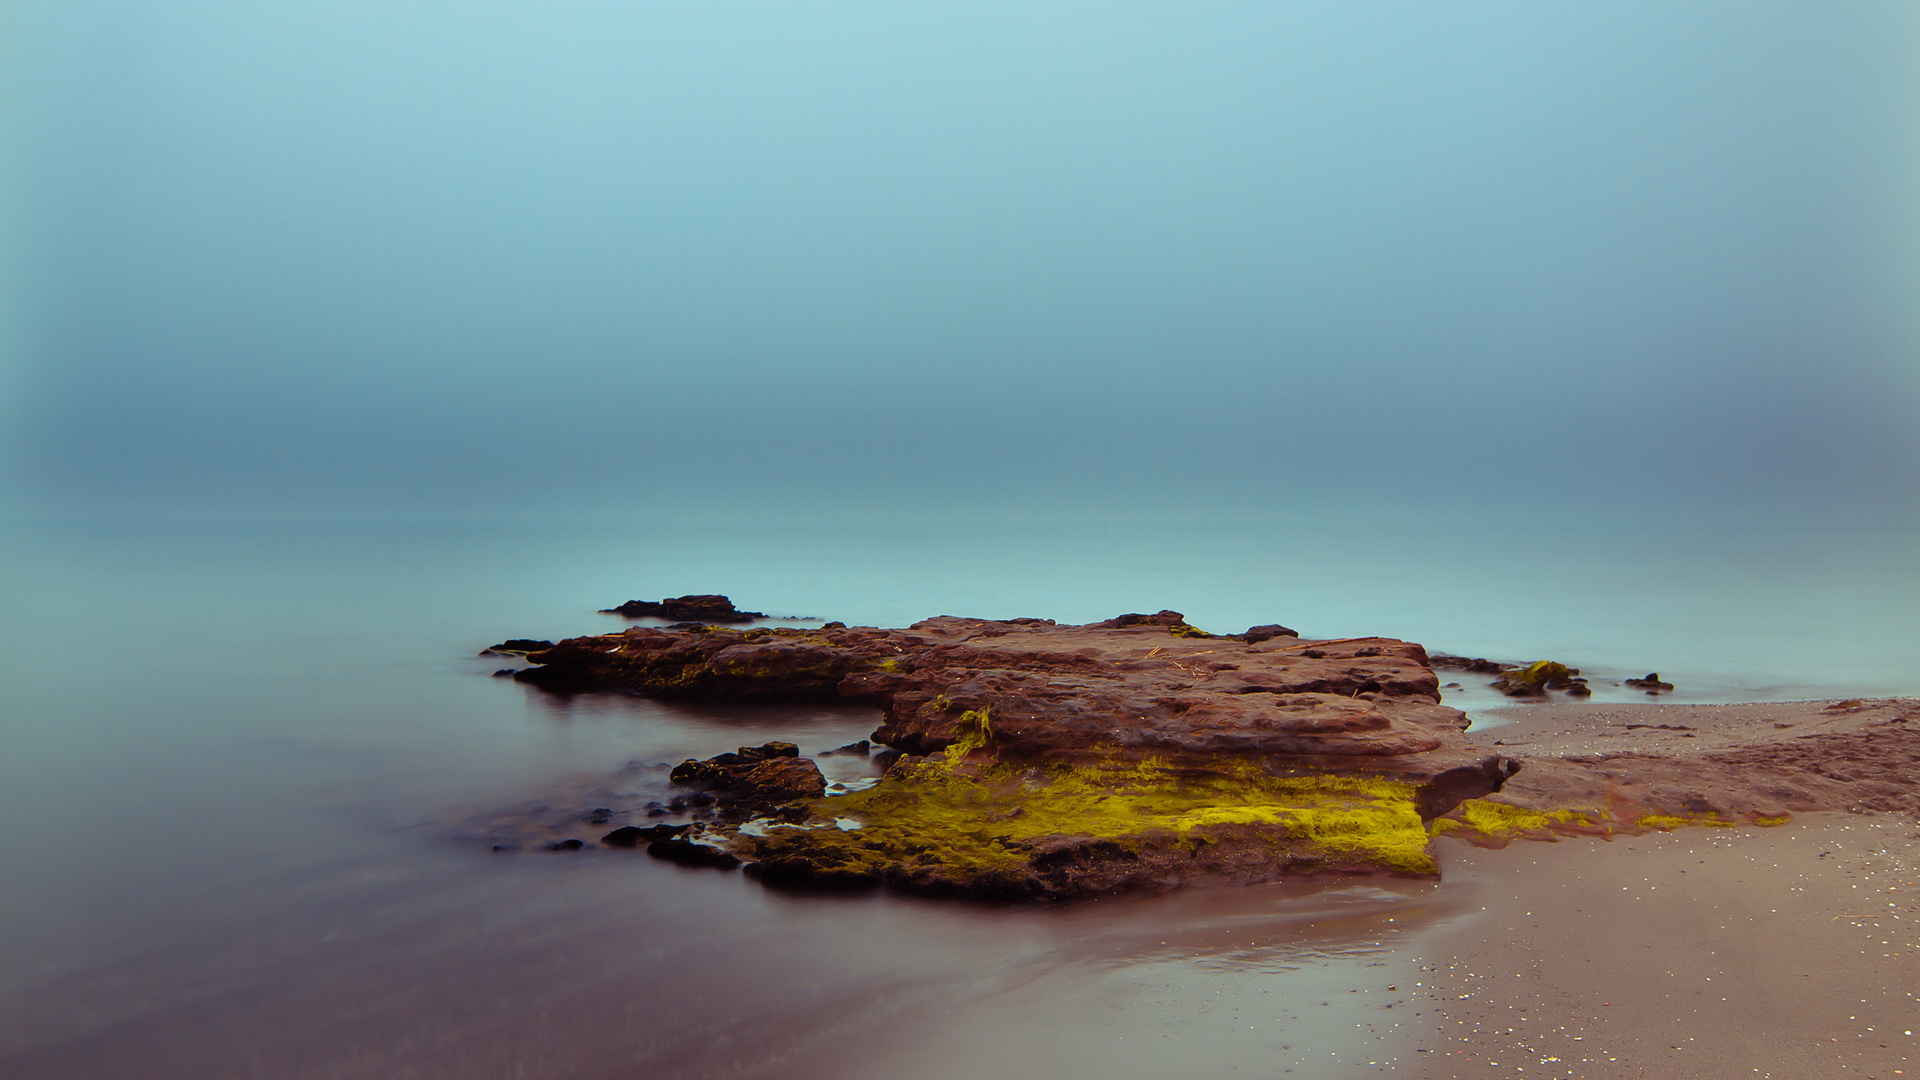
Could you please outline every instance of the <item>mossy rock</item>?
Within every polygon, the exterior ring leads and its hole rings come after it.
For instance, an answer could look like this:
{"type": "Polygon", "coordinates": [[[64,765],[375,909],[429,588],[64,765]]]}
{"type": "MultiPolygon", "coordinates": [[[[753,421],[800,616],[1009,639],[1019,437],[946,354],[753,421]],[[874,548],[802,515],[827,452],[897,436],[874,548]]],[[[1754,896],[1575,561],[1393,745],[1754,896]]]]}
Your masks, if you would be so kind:
{"type": "Polygon", "coordinates": [[[754,872],[768,883],[838,888],[882,884],[913,892],[1000,898],[1061,899],[1129,889],[1167,887],[1200,877],[1266,880],[1307,868],[1431,876],[1438,873],[1408,782],[1372,776],[1316,774],[1280,777],[1246,762],[1225,763],[1218,773],[1113,757],[1087,764],[969,764],[969,755],[991,743],[991,718],[983,711],[964,715],[961,738],[940,755],[899,765],[882,783],[863,792],[814,800],[807,820],[740,839],[742,855],[763,865],[754,872]]]}
{"type": "Polygon", "coordinates": [[[1493,686],[1511,696],[1540,696],[1550,689],[1568,689],[1576,685],[1580,670],[1557,661],[1539,660],[1525,666],[1504,671],[1493,686]]]}

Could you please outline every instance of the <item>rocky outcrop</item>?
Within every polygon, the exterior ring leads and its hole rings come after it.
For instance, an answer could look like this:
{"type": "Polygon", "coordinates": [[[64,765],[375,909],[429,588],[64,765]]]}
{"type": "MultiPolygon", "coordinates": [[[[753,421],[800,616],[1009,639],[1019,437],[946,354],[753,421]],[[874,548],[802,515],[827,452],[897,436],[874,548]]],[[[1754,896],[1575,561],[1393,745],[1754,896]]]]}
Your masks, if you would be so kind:
{"type": "Polygon", "coordinates": [[[636,628],[617,634],[568,639],[528,658],[538,665],[515,674],[517,679],[557,691],[618,690],[659,696],[748,701],[826,701],[843,697],[842,684],[847,677],[874,665],[842,638],[855,631],[736,630],[700,625],[683,630],[636,628]]]}
{"type": "Polygon", "coordinates": [[[1638,678],[1629,678],[1624,681],[1624,685],[1644,690],[1650,694],[1657,694],[1663,692],[1669,692],[1675,689],[1674,684],[1661,680],[1657,672],[1638,678]]]}
{"type": "Polygon", "coordinates": [[[1308,872],[1435,873],[1415,795],[1421,783],[1478,759],[1464,744],[1465,716],[1438,703],[1438,683],[1419,645],[1386,637],[1304,641],[1275,625],[1269,634],[1218,636],[1194,626],[1179,612],[1161,610],[1076,627],[1042,619],[984,620],[942,616],[904,628],[642,628],[557,642],[513,677],[558,692],[611,691],[714,700],[864,702],[880,707],[886,777],[869,789],[827,797],[819,770],[789,744],[771,744],[681,763],[671,779],[720,798],[719,818],[694,835],[652,839],[648,850],[663,858],[714,866],[736,857],[768,884],[839,888],[881,885],[930,894],[1054,899],[1206,881],[1261,881],[1308,872]]]}
{"type": "Polygon", "coordinates": [[[738,610],[727,596],[716,594],[695,594],[654,601],[631,600],[613,608],[601,609],[601,613],[621,615],[630,618],[657,618],[678,622],[691,622],[704,624],[746,622],[767,617],[764,613],[738,610]]]}
{"type": "MultiPolygon", "coordinates": [[[[838,753],[869,751],[885,775],[870,787],[827,786],[820,770],[791,743],[772,742],[681,763],[670,778],[690,791],[644,808],[647,817],[688,812],[697,823],[613,830],[602,844],[645,846],[654,857],[702,867],[738,867],[771,886],[814,889],[892,888],[930,895],[1056,900],[1209,882],[1250,883],[1314,873],[1437,874],[1428,841],[1440,833],[1494,845],[1522,836],[1603,835],[1685,825],[1779,824],[1791,810],[1823,805],[1906,806],[1915,752],[1904,712],[1873,731],[1693,756],[1685,760],[1640,754],[1532,753],[1523,760],[1487,755],[1485,736],[1467,737],[1465,715],[1440,704],[1433,661],[1420,645],[1385,637],[1302,640],[1286,634],[1212,635],[1171,610],[1076,626],[1039,619],[932,618],[905,628],[645,628],[565,640],[532,654],[513,678],[556,692],[618,692],[724,701],[867,703],[882,713],[873,748],[854,743],[838,753]],[[1740,780],[1703,785],[1708,765],[1740,780]]],[[[1503,689],[1530,697],[1585,689],[1577,670],[1551,660],[1516,666],[1452,657],[1448,664],[1472,672],[1497,667],[1503,689]]],[[[1697,734],[1686,725],[1672,726],[1675,743],[1697,734]]],[[[1507,754],[1528,743],[1492,741],[1507,754]]]]}

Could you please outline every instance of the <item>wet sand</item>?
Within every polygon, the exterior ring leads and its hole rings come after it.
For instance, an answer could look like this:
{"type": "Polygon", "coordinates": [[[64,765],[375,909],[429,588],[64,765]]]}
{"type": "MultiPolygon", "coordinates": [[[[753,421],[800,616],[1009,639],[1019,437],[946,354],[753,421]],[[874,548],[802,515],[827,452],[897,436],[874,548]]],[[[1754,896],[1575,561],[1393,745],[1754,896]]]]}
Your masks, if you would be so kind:
{"type": "MultiPolygon", "coordinates": [[[[1920,821],[1911,809],[1854,813],[1842,808],[1803,814],[1782,827],[1695,828],[1602,840],[1522,841],[1497,851],[1444,840],[1438,846],[1448,888],[1473,913],[1423,939],[1416,1009],[1426,1027],[1408,1054],[1415,1076],[1438,1078],[1493,1076],[1759,1078],[1920,1076],[1920,936],[1920,821]]],[[[1476,733],[1487,744],[1531,755],[1716,753],[1736,746],[1812,738],[1810,745],[1843,750],[1820,765],[1834,792],[1885,787],[1871,754],[1848,759],[1847,746],[1909,741],[1904,722],[1916,703],[1904,701],[1725,706],[1543,706],[1508,713],[1513,722],[1476,733]]]]}

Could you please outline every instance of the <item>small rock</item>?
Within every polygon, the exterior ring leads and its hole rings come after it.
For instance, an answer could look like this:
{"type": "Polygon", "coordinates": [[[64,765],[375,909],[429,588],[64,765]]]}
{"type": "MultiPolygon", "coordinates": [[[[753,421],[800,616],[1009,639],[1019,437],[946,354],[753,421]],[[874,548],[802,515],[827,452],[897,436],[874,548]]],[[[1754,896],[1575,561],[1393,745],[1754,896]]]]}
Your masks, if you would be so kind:
{"type": "Polygon", "coordinates": [[[585,846],[583,841],[576,838],[568,838],[546,845],[546,850],[558,852],[565,851],[579,851],[585,846]]]}
{"type": "Polygon", "coordinates": [[[523,654],[542,651],[552,648],[554,643],[546,640],[526,639],[510,639],[479,651],[481,656],[496,654],[523,654]]]}
{"type": "Polygon", "coordinates": [[[692,827],[688,825],[662,825],[645,827],[625,826],[610,832],[601,838],[601,843],[608,846],[628,848],[633,848],[644,842],[648,843],[675,838],[692,827]]]}
{"type": "Polygon", "coordinates": [[[1266,624],[1251,627],[1242,635],[1248,643],[1253,644],[1279,637],[1299,637],[1298,631],[1279,624],[1266,624]]]}
{"type": "Polygon", "coordinates": [[[1524,666],[1503,671],[1493,687],[1512,697],[1542,697],[1548,689],[1569,689],[1580,670],[1552,660],[1540,660],[1524,666]]]}
{"type": "Polygon", "coordinates": [[[608,609],[601,609],[601,613],[621,615],[630,618],[652,617],[680,621],[696,620],[700,625],[725,622],[744,622],[765,617],[764,613],[738,610],[727,596],[716,594],[697,594],[652,601],[632,600],[608,609]]]}
{"type": "Polygon", "coordinates": [[[1497,675],[1507,668],[1516,665],[1504,664],[1483,658],[1464,657],[1441,653],[1430,654],[1429,663],[1434,670],[1460,670],[1476,673],[1497,675]]]}
{"type": "Polygon", "coordinates": [[[796,744],[780,741],[771,741],[762,745],[750,747],[740,747],[738,751],[740,758],[749,761],[760,761],[778,757],[797,757],[799,752],[796,744]]]}
{"type": "Polygon", "coordinates": [[[648,855],[684,865],[730,869],[740,866],[740,859],[725,850],[707,845],[694,843],[680,836],[654,841],[647,847],[648,855]]]}
{"type": "Polygon", "coordinates": [[[1186,625],[1184,614],[1170,609],[1164,609],[1155,614],[1131,613],[1123,614],[1101,622],[1089,624],[1089,628],[1118,629],[1140,626],[1155,626],[1174,627],[1186,625]]]}

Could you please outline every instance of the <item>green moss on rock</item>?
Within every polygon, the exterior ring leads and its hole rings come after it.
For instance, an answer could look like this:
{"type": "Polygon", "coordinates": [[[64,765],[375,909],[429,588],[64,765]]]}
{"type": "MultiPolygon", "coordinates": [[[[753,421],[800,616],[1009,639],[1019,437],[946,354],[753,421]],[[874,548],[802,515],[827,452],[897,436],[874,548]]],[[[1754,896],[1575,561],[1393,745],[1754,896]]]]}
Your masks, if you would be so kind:
{"type": "Polygon", "coordinates": [[[809,803],[813,823],[857,823],[857,827],[775,829],[751,840],[752,856],[766,864],[762,876],[834,884],[881,882],[988,894],[1063,895],[1099,890],[1100,869],[1079,881],[1050,876],[1050,861],[1069,858],[1060,854],[1096,851],[1100,860],[1122,865],[1172,858],[1188,862],[1207,847],[1260,846],[1275,867],[1310,864],[1424,875],[1437,873],[1409,783],[1375,777],[1340,775],[1275,776],[1247,763],[1227,763],[1222,771],[1197,774],[1153,760],[970,768],[967,755],[992,743],[989,711],[972,709],[961,716],[961,737],[941,754],[900,768],[873,789],[809,803]]]}
{"type": "Polygon", "coordinates": [[[1531,696],[1544,694],[1547,689],[1569,689],[1583,684],[1578,678],[1579,670],[1557,661],[1539,660],[1523,667],[1505,670],[1493,685],[1511,696],[1531,696]]]}

